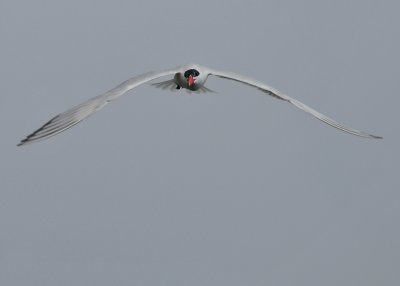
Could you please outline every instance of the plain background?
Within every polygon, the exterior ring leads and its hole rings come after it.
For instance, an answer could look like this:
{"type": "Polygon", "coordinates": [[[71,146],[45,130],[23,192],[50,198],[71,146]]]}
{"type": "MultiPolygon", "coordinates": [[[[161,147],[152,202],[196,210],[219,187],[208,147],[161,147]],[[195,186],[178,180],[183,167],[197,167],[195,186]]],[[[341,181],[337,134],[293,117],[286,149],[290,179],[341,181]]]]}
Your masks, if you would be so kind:
{"type": "Polygon", "coordinates": [[[0,285],[370,285],[395,285],[400,279],[399,89],[400,1],[350,0],[328,1],[248,1],[76,1],[21,1],[1,0],[0,5],[0,127],[0,285]],[[263,81],[349,126],[382,136],[384,140],[369,140],[346,134],[326,125],[286,103],[234,82],[210,78],[206,85],[218,93],[200,95],[162,91],[147,85],[141,86],[70,130],[48,140],[20,148],[17,143],[56,114],[91,97],[104,92],[130,77],[147,71],[164,69],[191,62],[241,73],[263,81]]]}

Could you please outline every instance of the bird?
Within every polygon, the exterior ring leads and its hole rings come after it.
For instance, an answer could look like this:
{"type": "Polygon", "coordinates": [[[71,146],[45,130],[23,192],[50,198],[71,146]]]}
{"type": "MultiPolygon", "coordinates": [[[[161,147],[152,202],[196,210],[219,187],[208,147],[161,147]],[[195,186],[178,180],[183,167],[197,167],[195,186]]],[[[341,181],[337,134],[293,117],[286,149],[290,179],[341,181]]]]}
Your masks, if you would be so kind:
{"type": "Polygon", "coordinates": [[[325,123],[331,126],[348,133],[365,138],[382,139],[382,137],[350,128],[317,111],[309,106],[295,99],[260,81],[243,75],[228,71],[221,71],[196,64],[188,64],[160,71],[155,71],[147,72],[129,79],[125,81],[108,91],[92,98],[53,117],[37,130],[27,136],[16,146],[21,146],[43,140],[53,136],[70,128],[101,109],[109,103],[117,99],[128,91],[133,89],[138,86],[166,76],[172,76],[174,78],[164,81],[151,84],[157,88],[176,90],[185,89],[190,92],[211,92],[211,90],[204,86],[209,76],[213,76],[224,79],[235,81],[257,89],[275,98],[285,101],[310,114],[325,123]]]}

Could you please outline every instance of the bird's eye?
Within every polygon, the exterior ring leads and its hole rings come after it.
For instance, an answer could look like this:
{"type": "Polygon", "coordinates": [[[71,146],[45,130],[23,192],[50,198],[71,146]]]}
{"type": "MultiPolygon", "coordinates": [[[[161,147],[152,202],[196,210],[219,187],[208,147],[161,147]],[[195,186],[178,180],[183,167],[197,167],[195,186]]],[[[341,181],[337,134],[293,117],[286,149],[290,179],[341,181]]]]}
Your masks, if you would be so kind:
{"type": "Polygon", "coordinates": [[[190,77],[188,76],[191,75],[196,77],[199,76],[200,73],[196,70],[194,69],[190,69],[186,71],[185,70],[184,77],[186,78],[190,77]]]}

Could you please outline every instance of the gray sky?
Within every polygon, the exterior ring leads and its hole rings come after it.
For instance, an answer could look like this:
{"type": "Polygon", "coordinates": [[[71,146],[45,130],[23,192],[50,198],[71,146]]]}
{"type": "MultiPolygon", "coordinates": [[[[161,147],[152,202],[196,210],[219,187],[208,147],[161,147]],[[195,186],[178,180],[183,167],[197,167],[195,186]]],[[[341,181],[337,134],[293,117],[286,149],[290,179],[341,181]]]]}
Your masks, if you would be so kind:
{"type": "Polygon", "coordinates": [[[0,68],[1,86],[0,124],[2,129],[0,172],[0,285],[353,285],[393,285],[400,280],[399,112],[399,1],[344,1],[84,1],[20,1],[2,0],[0,4],[0,68]],[[203,95],[165,92],[144,84],[70,130],[48,140],[21,148],[14,145],[59,112],[113,87],[127,78],[147,71],[168,68],[189,62],[238,72],[261,80],[349,126],[382,136],[384,140],[368,140],[343,133],[324,124],[292,106],[238,83],[210,78],[206,85],[219,93],[203,95]]]}

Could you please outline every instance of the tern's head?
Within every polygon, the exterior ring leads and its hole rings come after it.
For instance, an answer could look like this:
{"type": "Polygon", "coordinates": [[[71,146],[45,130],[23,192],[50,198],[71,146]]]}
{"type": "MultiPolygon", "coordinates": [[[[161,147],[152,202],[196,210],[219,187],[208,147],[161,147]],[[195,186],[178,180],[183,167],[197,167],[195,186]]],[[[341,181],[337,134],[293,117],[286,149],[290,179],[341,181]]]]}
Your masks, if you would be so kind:
{"type": "Polygon", "coordinates": [[[194,85],[196,79],[200,74],[198,70],[194,69],[189,69],[184,72],[184,76],[186,79],[188,83],[189,88],[190,87],[194,85]]]}

